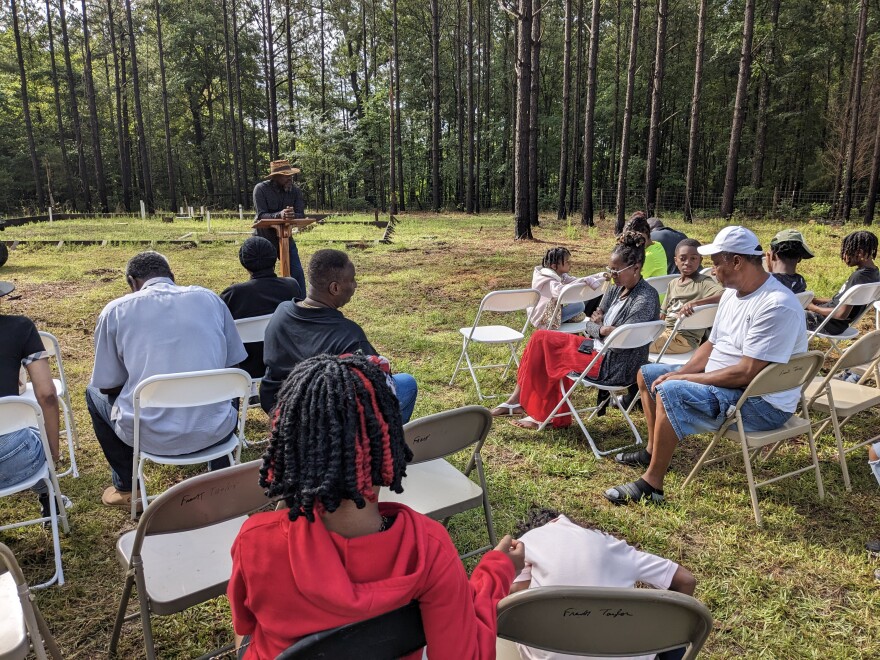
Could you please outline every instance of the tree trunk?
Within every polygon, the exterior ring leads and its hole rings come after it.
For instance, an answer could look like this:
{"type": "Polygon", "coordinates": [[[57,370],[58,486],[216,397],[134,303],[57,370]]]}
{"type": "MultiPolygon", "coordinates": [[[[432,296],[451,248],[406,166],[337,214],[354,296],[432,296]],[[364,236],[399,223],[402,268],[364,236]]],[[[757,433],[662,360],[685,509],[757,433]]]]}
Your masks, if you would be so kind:
{"type": "Polygon", "coordinates": [[[125,0],[129,39],[129,47],[131,59],[133,90],[139,153],[141,162],[142,182],[147,210],[151,215],[155,212],[155,204],[153,195],[152,178],[141,100],[137,55],[131,8],[131,0],[125,0]]]}
{"type": "Polygon", "coordinates": [[[490,74],[491,60],[491,48],[493,36],[491,6],[492,2],[486,2],[486,23],[484,51],[485,65],[485,75],[483,88],[484,104],[484,121],[489,135],[485,142],[485,149],[484,164],[482,169],[484,180],[484,207],[492,208],[492,192],[491,161],[493,141],[493,135],[491,131],[491,108],[490,104],[491,94],[491,78],[490,74]]]}
{"type": "Polygon", "coordinates": [[[22,107],[26,130],[37,202],[39,209],[44,206],[45,200],[39,163],[37,157],[28,97],[28,90],[20,35],[16,0],[11,0],[14,36],[20,77],[22,100],[22,107]]]}
{"type": "Polygon", "coordinates": [[[72,67],[65,9],[64,3],[62,0],[59,4],[59,17],[61,25],[66,74],[69,91],[70,103],[70,111],[72,116],[75,141],[77,146],[78,162],[78,171],[80,179],[81,191],[87,212],[92,210],[91,196],[88,173],[86,165],[84,148],[82,136],[81,119],[79,112],[74,76],[72,67]]]}
{"type": "Polygon", "coordinates": [[[755,144],[753,154],[752,166],[751,187],[756,191],[762,188],[763,182],[763,174],[768,126],[771,75],[775,66],[775,40],[780,10],[780,0],[772,0],[771,9],[771,29],[769,34],[764,62],[765,69],[761,74],[756,122],[755,144]]]}
{"type": "Polygon", "coordinates": [[[441,193],[441,177],[440,168],[441,162],[440,139],[440,69],[439,65],[440,13],[439,0],[430,0],[431,24],[432,81],[432,119],[431,144],[432,209],[438,213],[442,204],[441,193]]]}
{"type": "Polygon", "coordinates": [[[161,14],[159,0],[155,0],[155,8],[157,39],[161,85],[161,94],[162,98],[166,156],[166,165],[168,176],[168,190],[171,209],[176,210],[178,206],[171,140],[170,117],[169,115],[165,65],[161,23],[161,14]]]}
{"type": "Polygon", "coordinates": [[[466,64],[467,68],[466,77],[467,85],[466,92],[467,138],[468,149],[466,182],[465,189],[465,211],[469,214],[474,213],[474,189],[475,147],[474,100],[473,24],[474,20],[473,0],[467,0],[467,31],[466,64]]]}
{"type": "Polygon", "coordinates": [[[515,239],[532,239],[529,200],[530,186],[529,163],[529,127],[531,87],[532,43],[532,0],[519,0],[518,10],[517,87],[516,119],[514,161],[514,197],[515,239]]]}
{"type": "MultiPolygon", "coordinates": [[[[575,130],[572,145],[582,144],[581,127],[579,119],[581,115],[582,88],[584,53],[583,41],[584,23],[583,19],[584,5],[584,0],[578,0],[577,24],[578,28],[577,43],[577,58],[575,82],[575,109],[573,117],[575,130]]],[[[568,208],[569,214],[574,212],[576,203],[579,178],[579,164],[582,157],[582,149],[569,149],[571,153],[571,160],[568,208]]]]}
{"type": "Polygon", "coordinates": [[[571,71],[571,42],[572,20],[572,0],[564,0],[564,41],[563,64],[562,115],[560,153],[558,205],[557,212],[557,220],[567,219],[566,189],[568,180],[568,164],[569,156],[568,152],[569,130],[571,71]]]}
{"type": "Polygon", "coordinates": [[[287,89],[288,116],[287,127],[290,137],[290,152],[295,152],[296,148],[295,127],[294,116],[295,112],[294,107],[295,103],[294,94],[293,61],[293,49],[291,15],[291,0],[285,0],[286,41],[287,89]]]}
{"type": "Polygon", "coordinates": [[[90,128],[92,140],[92,149],[96,178],[96,186],[101,207],[101,211],[105,213],[109,212],[109,207],[100,137],[100,131],[94,85],[92,61],[89,32],[89,23],[86,0],[81,1],[82,10],[84,53],[84,66],[83,75],[87,100],[90,116],[90,128]]]}
{"type": "Polygon", "coordinates": [[[668,0],[658,0],[656,46],[654,73],[652,91],[646,171],[645,212],[651,218],[655,213],[658,178],[658,163],[659,155],[661,110],[665,57],[665,48],[668,8],[668,0]]]}
{"type": "Polygon", "coordinates": [[[393,68],[395,84],[394,108],[395,116],[395,141],[398,188],[400,192],[397,206],[402,213],[406,210],[404,178],[402,132],[400,97],[400,77],[399,54],[398,25],[397,0],[392,0],[393,24],[393,68]]]}
{"type": "Polygon", "coordinates": [[[632,0],[632,19],[627,84],[620,145],[620,159],[617,190],[615,233],[623,232],[626,218],[626,208],[627,178],[629,155],[630,128],[632,116],[632,109],[637,61],[638,28],[639,24],[641,0],[632,0]]]}
{"type": "Polygon", "coordinates": [[[538,206],[538,132],[538,116],[540,85],[540,70],[539,66],[540,58],[541,13],[533,13],[533,17],[531,29],[531,65],[529,127],[529,217],[531,225],[536,227],[539,223],[538,206]]]}
{"type": "Polygon", "coordinates": [[[691,201],[693,194],[699,136],[699,124],[705,42],[705,24],[708,0],[700,0],[697,30],[697,37],[695,61],[695,71],[691,106],[686,174],[686,183],[684,199],[684,218],[686,222],[693,222],[693,217],[691,201]]]}
{"type": "Polygon", "coordinates": [[[746,0],[740,62],[737,87],[727,160],[727,165],[721,211],[723,217],[728,218],[733,214],[737,183],[738,157],[747,104],[748,83],[751,69],[751,52],[754,27],[755,0],[746,0]]]}
{"type": "MultiPolygon", "coordinates": [[[[49,47],[51,67],[51,76],[53,87],[61,160],[68,200],[76,209],[76,199],[67,156],[66,140],[61,107],[60,88],[55,55],[51,8],[48,0],[46,0],[46,9],[49,47]]],[[[114,45],[114,62],[116,56],[114,45]]]]}
{"type": "MultiPolygon", "coordinates": [[[[239,145],[237,125],[235,119],[232,70],[230,52],[228,11],[227,0],[222,1],[224,40],[225,70],[229,112],[229,126],[231,130],[234,177],[234,183],[233,200],[235,205],[241,204],[243,192],[239,145]]],[[[288,47],[290,47],[289,32],[288,27],[288,47]]],[[[287,8],[289,13],[289,0],[287,0],[287,8]]],[[[290,108],[292,116],[292,100],[290,108]]]]}
{"type": "Polygon", "coordinates": [[[240,154],[242,189],[241,202],[243,206],[249,207],[251,198],[248,177],[247,143],[243,113],[241,73],[241,57],[238,38],[238,31],[237,0],[232,0],[231,8],[232,15],[233,58],[234,64],[237,114],[238,118],[240,143],[241,149],[240,154]]]}
{"type": "Polygon", "coordinates": [[[872,163],[868,196],[866,202],[866,211],[864,221],[864,225],[872,225],[873,221],[877,195],[880,190],[880,115],[878,115],[873,152],[872,163]]]}
{"type": "Polygon", "coordinates": [[[465,150],[465,125],[466,121],[465,106],[465,84],[464,79],[466,75],[464,62],[466,49],[464,43],[462,25],[461,0],[456,0],[456,22],[453,35],[455,47],[454,77],[453,82],[456,109],[455,124],[457,135],[457,176],[455,186],[455,206],[459,209],[464,208],[466,181],[465,150]]]}
{"type": "Polygon", "coordinates": [[[275,45],[273,33],[272,16],[271,12],[272,4],[270,0],[266,0],[265,13],[266,44],[268,58],[267,62],[269,101],[270,116],[269,114],[270,159],[275,159],[279,156],[278,117],[278,111],[275,59],[275,45]]]}
{"type": "Polygon", "coordinates": [[[839,215],[844,223],[848,222],[852,207],[853,185],[853,172],[855,163],[858,135],[862,80],[866,37],[868,0],[861,0],[859,22],[856,43],[856,66],[853,78],[853,90],[851,102],[850,121],[850,129],[846,153],[846,164],[842,184],[842,202],[839,215]]]}
{"type": "Polygon", "coordinates": [[[395,123],[394,100],[396,95],[396,91],[394,87],[393,68],[393,61],[389,61],[389,71],[391,75],[391,85],[389,91],[389,162],[390,214],[394,216],[397,212],[397,197],[396,164],[395,123]]]}
{"type": "Polygon", "coordinates": [[[598,47],[600,24],[600,0],[593,0],[591,21],[587,81],[587,94],[584,129],[583,181],[582,225],[594,226],[593,191],[593,178],[595,122],[595,110],[597,86],[597,71],[598,47]]]}
{"type": "Polygon", "coordinates": [[[615,63],[614,86],[614,103],[613,126],[612,133],[607,187],[610,189],[613,182],[612,178],[617,168],[617,137],[619,134],[619,120],[620,82],[621,56],[622,4],[623,0],[616,0],[615,41],[615,63]]]}

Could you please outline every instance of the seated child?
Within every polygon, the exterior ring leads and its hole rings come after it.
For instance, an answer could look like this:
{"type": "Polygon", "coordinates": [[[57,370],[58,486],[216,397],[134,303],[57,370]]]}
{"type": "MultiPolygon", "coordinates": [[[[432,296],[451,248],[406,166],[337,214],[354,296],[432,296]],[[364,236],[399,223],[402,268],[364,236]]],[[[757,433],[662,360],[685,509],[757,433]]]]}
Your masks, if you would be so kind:
{"type": "Polygon", "coordinates": [[[802,259],[812,259],[814,255],[807,245],[801,232],[793,229],[786,229],[777,233],[770,243],[770,249],[765,255],[765,267],[777,280],[796,294],[801,293],[807,290],[807,285],[803,276],[796,272],[797,266],[802,259]]]}
{"type": "MultiPolygon", "coordinates": [[[[660,318],[666,321],[667,327],[651,346],[650,351],[658,354],[665,344],[680,314],[691,315],[693,308],[701,305],[718,303],[724,288],[709,276],[700,273],[702,258],[697,249],[700,245],[699,241],[692,239],[685,239],[678,243],[675,252],[675,262],[681,276],[669,283],[666,296],[661,307],[660,318]]],[[[678,354],[690,352],[698,347],[705,334],[705,330],[683,330],[675,335],[666,352],[670,354],[678,354]]]]}
{"type": "MultiPolygon", "coordinates": [[[[639,582],[658,588],[693,595],[696,584],[695,576],[687,569],[670,560],[638,550],[624,541],[595,529],[583,527],[555,511],[547,509],[532,509],[528,519],[519,526],[520,540],[525,546],[525,567],[516,578],[511,589],[511,594],[531,587],[554,586],[576,586],[632,588],[639,582]]],[[[555,660],[572,657],[523,646],[519,646],[521,656],[528,659],[555,660]]]]}
{"type": "Polygon", "coordinates": [[[554,318],[550,318],[556,307],[559,295],[563,287],[571,283],[580,282],[587,284],[594,290],[599,288],[604,282],[604,278],[598,276],[574,277],[569,274],[571,267],[571,253],[566,247],[555,247],[547,251],[540,267],[535,267],[531,286],[540,292],[541,297],[530,315],[530,321],[536,328],[556,330],[560,324],[574,320],[584,313],[585,306],[583,301],[563,305],[560,313],[554,318]]]}
{"type": "MultiPolygon", "coordinates": [[[[880,272],[873,261],[878,249],[878,239],[873,233],[864,230],[851,233],[843,239],[840,256],[847,266],[857,268],[831,300],[815,298],[806,309],[806,320],[808,331],[816,330],[832,312],[840,300],[844,292],[855,285],[880,282],[880,272]]],[[[839,335],[848,328],[853,320],[864,310],[864,306],[852,306],[846,305],[823,328],[824,334],[839,335]]]]}
{"type": "MultiPolygon", "coordinates": [[[[381,615],[418,600],[429,654],[433,658],[494,658],[497,628],[496,607],[523,566],[523,545],[507,536],[495,549],[484,554],[469,578],[444,525],[401,504],[377,501],[381,486],[400,494],[411,452],[405,441],[398,402],[387,382],[387,370],[363,357],[321,355],[299,363],[283,383],[274,412],[270,445],[264,454],[259,480],[268,498],[283,498],[289,509],[257,513],[244,523],[232,547],[232,570],[228,591],[239,659],[271,660],[303,636],[381,615]]],[[[409,657],[423,658],[421,650],[409,657]]]]}

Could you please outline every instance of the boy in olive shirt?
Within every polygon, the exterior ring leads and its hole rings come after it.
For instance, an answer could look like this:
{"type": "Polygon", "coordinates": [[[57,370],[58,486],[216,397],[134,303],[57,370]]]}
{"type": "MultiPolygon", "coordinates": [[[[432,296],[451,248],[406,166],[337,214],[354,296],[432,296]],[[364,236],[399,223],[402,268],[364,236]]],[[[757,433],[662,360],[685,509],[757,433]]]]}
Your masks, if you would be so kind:
{"type": "MultiPolygon", "coordinates": [[[[666,321],[667,328],[655,341],[649,350],[653,353],[659,353],[665,344],[680,314],[687,316],[693,314],[693,308],[702,305],[718,303],[724,288],[710,277],[699,272],[702,264],[702,257],[697,250],[700,245],[699,241],[692,239],[685,239],[678,243],[675,252],[675,262],[681,276],[669,283],[666,296],[661,307],[660,319],[666,321]]],[[[705,333],[705,330],[682,330],[674,336],[666,352],[670,354],[678,354],[690,352],[698,347],[705,333]]]]}

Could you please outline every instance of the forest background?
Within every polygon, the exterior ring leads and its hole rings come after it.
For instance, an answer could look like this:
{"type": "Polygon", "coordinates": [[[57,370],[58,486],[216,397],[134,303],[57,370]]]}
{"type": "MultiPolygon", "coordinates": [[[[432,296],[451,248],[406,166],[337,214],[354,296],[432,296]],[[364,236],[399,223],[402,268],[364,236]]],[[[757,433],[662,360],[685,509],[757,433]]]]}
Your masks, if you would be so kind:
{"type": "Polygon", "coordinates": [[[746,214],[872,222],[880,167],[880,58],[877,35],[880,11],[865,0],[614,0],[138,0],[7,0],[0,11],[0,212],[14,215],[46,208],[98,212],[166,209],[203,205],[215,209],[250,205],[250,189],[266,172],[269,160],[288,156],[304,171],[299,179],[310,209],[514,211],[517,237],[527,237],[540,212],[575,213],[586,225],[607,212],[682,210],[686,216],[746,214]]]}

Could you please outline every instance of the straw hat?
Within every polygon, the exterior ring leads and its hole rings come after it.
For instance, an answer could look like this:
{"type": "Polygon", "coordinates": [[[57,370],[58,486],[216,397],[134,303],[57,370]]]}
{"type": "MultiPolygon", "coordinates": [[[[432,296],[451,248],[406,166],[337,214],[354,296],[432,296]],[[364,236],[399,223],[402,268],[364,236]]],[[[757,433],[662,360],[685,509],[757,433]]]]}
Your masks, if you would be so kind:
{"type": "Polygon", "coordinates": [[[270,178],[276,175],[294,175],[300,173],[301,169],[291,166],[289,160],[284,159],[270,162],[270,171],[266,178],[270,178]]]}

